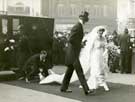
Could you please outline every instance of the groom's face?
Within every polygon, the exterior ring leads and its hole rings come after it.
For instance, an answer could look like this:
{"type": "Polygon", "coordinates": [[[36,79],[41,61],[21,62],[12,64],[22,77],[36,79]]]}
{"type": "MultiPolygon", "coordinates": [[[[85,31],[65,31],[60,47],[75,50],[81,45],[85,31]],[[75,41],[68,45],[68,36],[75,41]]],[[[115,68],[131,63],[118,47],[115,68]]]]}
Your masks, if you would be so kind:
{"type": "Polygon", "coordinates": [[[83,24],[87,23],[89,20],[89,18],[87,17],[80,17],[81,21],[82,19],[83,24]]]}
{"type": "Polygon", "coordinates": [[[90,20],[87,18],[86,17],[83,21],[84,24],[88,22],[90,20]]]}

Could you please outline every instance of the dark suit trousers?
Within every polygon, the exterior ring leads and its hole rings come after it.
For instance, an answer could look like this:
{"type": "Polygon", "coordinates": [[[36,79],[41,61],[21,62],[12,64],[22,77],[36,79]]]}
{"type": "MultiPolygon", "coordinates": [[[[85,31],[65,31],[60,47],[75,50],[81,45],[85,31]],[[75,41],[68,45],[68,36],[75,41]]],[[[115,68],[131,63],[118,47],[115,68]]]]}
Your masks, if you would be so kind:
{"type": "Polygon", "coordinates": [[[127,73],[128,71],[129,61],[129,57],[128,52],[121,52],[120,56],[121,62],[120,66],[121,68],[121,73],[125,73],[123,72],[127,73]]]}
{"type": "Polygon", "coordinates": [[[84,92],[86,92],[90,89],[89,88],[88,86],[84,75],[83,72],[79,59],[76,59],[73,65],[68,65],[68,67],[65,74],[63,81],[63,83],[61,89],[61,90],[65,90],[68,89],[68,88],[70,81],[71,78],[74,70],[74,68],[76,72],[80,82],[84,90],[84,92]]]}

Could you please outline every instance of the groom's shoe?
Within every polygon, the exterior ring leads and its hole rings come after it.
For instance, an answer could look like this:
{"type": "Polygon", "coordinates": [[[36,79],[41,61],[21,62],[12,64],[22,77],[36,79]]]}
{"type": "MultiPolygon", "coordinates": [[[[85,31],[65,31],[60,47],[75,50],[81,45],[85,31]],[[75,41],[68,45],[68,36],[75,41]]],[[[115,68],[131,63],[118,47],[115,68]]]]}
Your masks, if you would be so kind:
{"type": "Polygon", "coordinates": [[[93,95],[97,92],[94,90],[89,90],[85,92],[85,95],[93,95]]]}
{"type": "Polygon", "coordinates": [[[71,93],[73,91],[69,89],[65,90],[61,89],[61,92],[67,93],[71,93]]]}

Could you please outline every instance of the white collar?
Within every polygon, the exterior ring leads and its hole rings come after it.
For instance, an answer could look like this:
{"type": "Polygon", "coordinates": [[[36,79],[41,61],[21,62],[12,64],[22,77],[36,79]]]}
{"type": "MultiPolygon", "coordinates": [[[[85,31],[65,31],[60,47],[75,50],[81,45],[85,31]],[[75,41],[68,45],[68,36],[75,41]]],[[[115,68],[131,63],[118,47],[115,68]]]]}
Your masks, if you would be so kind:
{"type": "Polygon", "coordinates": [[[79,18],[79,22],[83,25],[83,21],[80,19],[79,18]]]}

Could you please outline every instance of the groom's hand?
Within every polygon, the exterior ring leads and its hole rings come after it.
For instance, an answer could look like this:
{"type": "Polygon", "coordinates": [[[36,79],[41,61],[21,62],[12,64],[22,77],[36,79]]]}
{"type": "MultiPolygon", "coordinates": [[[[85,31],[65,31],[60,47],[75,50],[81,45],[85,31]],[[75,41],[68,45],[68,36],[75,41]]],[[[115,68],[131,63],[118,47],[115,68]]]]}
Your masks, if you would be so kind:
{"type": "Polygon", "coordinates": [[[87,40],[83,41],[81,44],[81,46],[83,49],[86,44],[87,40]]]}

